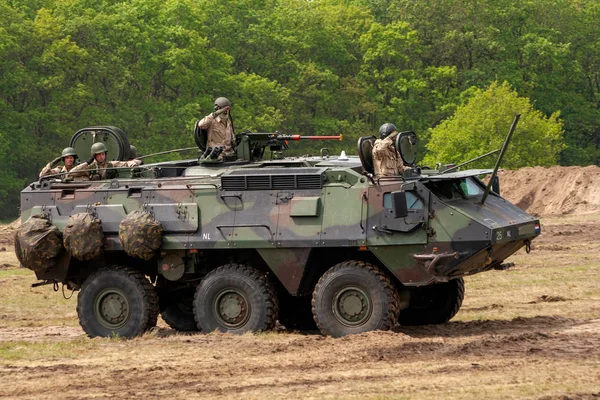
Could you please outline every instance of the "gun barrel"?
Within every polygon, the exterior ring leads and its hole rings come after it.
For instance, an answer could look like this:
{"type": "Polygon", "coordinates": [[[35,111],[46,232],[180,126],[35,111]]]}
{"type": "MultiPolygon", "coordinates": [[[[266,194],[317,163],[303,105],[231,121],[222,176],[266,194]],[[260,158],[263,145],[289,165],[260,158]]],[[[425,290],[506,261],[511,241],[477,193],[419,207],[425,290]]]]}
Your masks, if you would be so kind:
{"type": "Polygon", "coordinates": [[[341,135],[319,136],[308,136],[294,135],[290,135],[289,141],[290,140],[296,141],[301,140],[338,140],[342,141],[343,137],[342,133],[341,135]]]}

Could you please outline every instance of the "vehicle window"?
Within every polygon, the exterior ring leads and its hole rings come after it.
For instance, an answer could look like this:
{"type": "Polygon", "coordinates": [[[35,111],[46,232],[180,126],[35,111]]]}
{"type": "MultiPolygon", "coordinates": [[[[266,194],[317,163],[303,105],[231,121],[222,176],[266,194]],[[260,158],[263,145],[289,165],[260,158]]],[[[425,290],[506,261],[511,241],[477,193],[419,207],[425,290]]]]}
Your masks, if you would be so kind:
{"type": "MultiPolygon", "coordinates": [[[[424,209],[424,204],[422,200],[412,192],[406,192],[407,206],[408,209],[424,209]]],[[[384,208],[388,209],[392,209],[392,198],[391,193],[385,193],[383,197],[383,204],[384,208]]]]}
{"type": "Polygon", "coordinates": [[[483,189],[478,185],[474,182],[472,178],[468,178],[463,180],[462,180],[460,184],[462,190],[465,194],[468,197],[476,195],[481,194],[483,193],[483,189]]]}
{"type": "Polygon", "coordinates": [[[459,179],[436,181],[431,181],[425,184],[433,193],[435,195],[441,199],[447,200],[458,199],[463,199],[483,193],[483,189],[471,178],[462,178],[464,179],[459,179]]]}

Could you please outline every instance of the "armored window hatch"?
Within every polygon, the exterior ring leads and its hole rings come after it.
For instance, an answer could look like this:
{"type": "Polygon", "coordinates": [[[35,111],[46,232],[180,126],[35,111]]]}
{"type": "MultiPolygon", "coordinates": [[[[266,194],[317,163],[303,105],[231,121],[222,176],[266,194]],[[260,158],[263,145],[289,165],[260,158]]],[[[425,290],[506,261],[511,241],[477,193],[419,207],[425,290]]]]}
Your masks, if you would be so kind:
{"type": "Polygon", "coordinates": [[[254,170],[250,169],[243,169],[230,171],[224,174],[221,178],[222,189],[229,191],[254,190],[284,190],[307,189],[321,189],[325,178],[324,172],[327,168],[308,168],[263,168],[254,170]]]}

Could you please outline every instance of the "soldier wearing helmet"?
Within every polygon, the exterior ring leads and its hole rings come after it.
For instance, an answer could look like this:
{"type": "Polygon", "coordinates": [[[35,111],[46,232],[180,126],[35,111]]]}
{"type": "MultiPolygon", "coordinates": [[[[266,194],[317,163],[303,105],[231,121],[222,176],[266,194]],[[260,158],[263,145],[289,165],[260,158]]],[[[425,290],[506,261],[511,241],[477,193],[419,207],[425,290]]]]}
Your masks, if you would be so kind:
{"type": "Polygon", "coordinates": [[[45,176],[63,174],[68,172],[72,170],[75,166],[75,162],[78,157],[77,156],[75,149],[71,147],[67,147],[62,150],[61,156],[56,158],[47,164],[42,170],[39,175],[40,179],[45,176]],[[64,166],[57,166],[61,160],[64,164],[64,166]]]}
{"type": "Polygon", "coordinates": [[[228,156],[234,154],[235,140],[235,134],[230,112],[231,103],[226,97],[220,97],[215,100],[214,107],[214,112],[208,115],[198,122],[199,129],[207,130],[207,142],[206,146],[213,148],[223,146],[223,151],[219,157],[221,159],[223,155],[228,156]]]}
{"type": "Polygon", "coordinates": [[[92,145],[90,158],[85,162],[72,169],[69,175],[75,177],[86,177],[92,180],[103,180],[111,177],[110,171],[114,168],[125,167],[134,167],[139,165],[143,162],[138,159],[127,161],[106,161],[108,150],[105,144],[101,142],[97,142],[92,145]]]}
{"type": "Polygon", "coordinates": [[[138,158],[138,154],[137,149],[134,145],[130,145],[130,152],[129,159],[132,160],[138,158]]]}
{"type": "Polygon", "coordinates": [[[394,138],[398,133],[395,125],[388,123],[384,123],[379,130],[380,138],[375,141],[372,152],[374,170],[376,177],[402,175],[406,168],[402,160],[402,158],[395,147],[394,138]]]}

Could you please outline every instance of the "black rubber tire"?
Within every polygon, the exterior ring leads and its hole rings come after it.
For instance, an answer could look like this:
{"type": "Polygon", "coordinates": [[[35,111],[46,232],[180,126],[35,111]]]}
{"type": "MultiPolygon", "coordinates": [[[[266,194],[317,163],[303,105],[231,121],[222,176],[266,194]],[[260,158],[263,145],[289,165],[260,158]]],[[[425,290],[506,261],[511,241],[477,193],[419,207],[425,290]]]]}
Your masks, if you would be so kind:
{"type": "Polygon", "coordinates": [[[175,291],[167,292],[163,292],[166,294],[160,296],[160,306],[162,319],[173,329],[178,331],[189,332],[199,331],[194,315],[193,306],[195,288],[192,287],[188,288],[183,288],[175,291]]]}
{"type": "Polygon", "coordinates": [[[316,330],[318,329],[312,313],[311,297],[295,297],[288,295],[286,295],[280,298],[279,323],[289,330],[316,330]]]}
{"type": "Polygon", "coordinates": [[[378,268],[368,263],[360,261],[348,261],[336,265],[328,270],[319,280],[313,293],[312,302],[312,310],[317,326],[323,334],[336,337],[376,330],[389,330],[395,326],[400,307],[398,292],[387,275],[378,268]],[[344,309],[342,302],[345,298],[350,300],[350,305],[356,305],[356,300],[360,300],[361,308],[358,321],[351,321],[343,315],[344,309]],[[363,302],[368,300],[369,306],[365,307],[363,302]]]}
{"type": "Polygon", "coordinates": [[[272,285],[264,274],[250,267],[239,264],[226,264],[212,271],[205,277],[197,287],[194,299],[194,315],[199,328],[205,332],[219,331],[237,334],[262,331],[273,329],[278,318],[278,300],[272,285]],[[231,316],[224,315],[227,306],[231,316]],[[216,312],[217,308],[223,309],[222,313],[216,312]],[[232,322],[225,321],[228,316],[232,322]],[[234,321],[239,317],[241,321],[234,321]],[[239,313],[234,317],[234,313],[239,313]]]}
{"type": "Polygon", "coordinates": [[[90,275],[84,282],[78,295],[77,311],[80,324],[89,337],[111,337],[116,336],[128,338],[139,336],[156,324],[156,317],[158,309],[158,299],[155,289],[141,272],[131,268],[122,266],[112,266],[97,271],[90,275]],[[100,315],[104,312],[112,311],[114,315],[118,301],[126,306],[127,311],[117,315],[112,323],[100,315]]]}
{"type": "Polygon", "coordinates": [[[146,331],[148,331],[155,327],[156,327],[158,319],[159,313],[160,315],[159,298],[156,289],[151,283],[150,285],[152,288],[152,294],[148,298],[148,322],[146,326],[146,331]]]}
{"type": "Polygon", "coordinates": [[[465,290],[464,285],[464,281],[461,277],[444,283],[440,283],[422,287],[409,289],[411,294],[408,308],[401,311],[399,315],[399,321],[400,325],[407,326],[442,324],[447,322],[456,315],[462,305],[465,290]]]}

